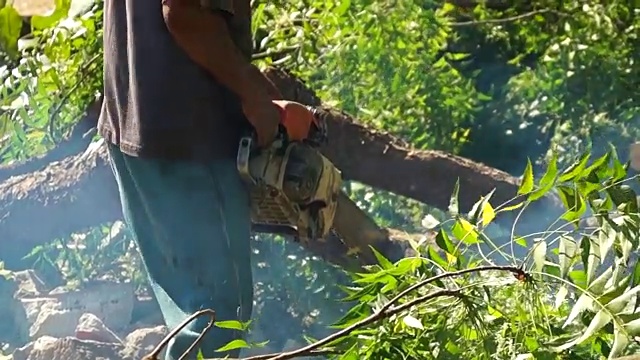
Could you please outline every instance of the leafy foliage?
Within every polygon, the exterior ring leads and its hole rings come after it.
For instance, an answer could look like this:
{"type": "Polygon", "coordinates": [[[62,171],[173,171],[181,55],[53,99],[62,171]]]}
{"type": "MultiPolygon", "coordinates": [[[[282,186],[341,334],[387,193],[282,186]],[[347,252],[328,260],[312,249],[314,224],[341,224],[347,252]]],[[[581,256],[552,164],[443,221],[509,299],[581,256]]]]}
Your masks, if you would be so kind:
{"type": "MultiPolygon", "coordinates": [[[[589,163],[589,153],[583,154],[574,165],[560,171],[554,159],[537,183],[528,165],[515,204],[490,205],[490,195],[478,201],[475,213],[463,217],[456,209],[456,193],[451,200],[451,219],[437,225],[436,244],[415,245],[418,256],[408,257],[393,263],[376,252],[379,264],[368,267],[366,272],[352,274],[353,284],[345,288],[347,295],[343,300],[357,303],[332,327],[340,329],[336,334],[315,342],[311,349],[288,352],[283,355],[304,355],[319,349],[335,354],[336,359],[505,359],[609,359],[640,350],[635,338],[640,335],[640,318],[637,311],[640,288],[640,264],[636,255],[640,226],[636,194],[624,183],[634,179],[627,177],[625,167],[612,150],[589,163]],[[559,221],[564,222],[559,228],[537,234],[524,261],[502,253],[514,262],[511,266],[497,266],[475,246],[481,243],[492,243],[484,230],[499,213],[510,211],[522,211],[552,192],[559,193],[566,211],[559,221]],[[593,225],[584,222],[587,213],[593,225]]],[[[512,240],[520,246],[526,246],[528,235],[513,234],[512,240]]]]}
{"type": "MultiPolygon", "coordinates": [[[[342,359],[379,358],[470,359],[501,358],[560,358],[593,359],[634,351],[639,321],[635,313],[640,270],[637,264],[638,228],[637,182],[623,163],[628,157],[623,150],[638,137],[639,19],[637,6],[630,0],[572,2],[562,5],[544,0],[495,7],[491,1],[471,6],[469,2],[309,0],[275,1],[255,0],[253,30],[258,64],[287,66],[306,79],[325,101],[353,114],[360,120],[400,136],[415,147],[445,149],[514,173],[524,172],[518,198],[507,204],[492,204],[491,193],[479,200],[471,214],[460,214],[456,188],[447,215],[415,202],[353,183],[345,190],[381,224],[436,234],[434,241],[413,244],[420,256],[392,263],[380,256],[380,264],[361,274],[344,274],[281,239],[261,236],[255,243],[256,282],[259,316],[269,314],[285,319],[283,329],[322,337],[325,325],[342,316],[335,327],[346,328],[374,313],[409,286],[439,274],[464,271],[503,260],[526,271],[526,276],[516,277],[510,272],[470,273],[436,281],[397,300],[396,307],[441,291],[455,291],[453,299],[436,297],[355,331],[328,346],[340,352],[342,359]],[[496,229],[493,219],[505,212],[521,213],[552,192],[565,204],[566,212],[551,228],[536,234],[517,234],[509,229],[496,229]],[[340,285],[348,293],[343,305],[331,301],[341,295],[340,285]],[[506,243],[493,234],[509,232],[506,243]],[[607,143],[614,142],[618,149],[610,150],[607,143]]],[[[80,6],[67,0],[56,0],[55,12],[24,18],[6,2],[0,0],[0,153],[3,163],[19,162],[47,152],[60,141],[101,93],[101,61],[102,2],[80,6]]],[[[143,275],[127,235],[106,242],[114,224],[103,224],[70,248],[70,239],[59,239],[31,254],[36,265],[60,269],[69,280],[81,281],[104,276],[133,279],[143,288],[143,275]]]]}

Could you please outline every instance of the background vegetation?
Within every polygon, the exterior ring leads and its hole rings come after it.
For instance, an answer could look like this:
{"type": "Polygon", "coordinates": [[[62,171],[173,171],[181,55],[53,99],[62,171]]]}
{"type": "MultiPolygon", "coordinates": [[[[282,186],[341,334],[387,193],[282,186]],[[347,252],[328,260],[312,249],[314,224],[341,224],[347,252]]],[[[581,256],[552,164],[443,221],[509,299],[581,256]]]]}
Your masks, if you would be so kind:
{"type": "MultiPolygon", "coordinates": [[[[635,258],[638,225],[635,174],[624,169],[628,145],[637,139],[640,120],[640,10],[634,0],[556,2],[544,0],[476,3],[464,0],[440,1],[338,1],[328,0],[253,1],[256,60],[261,66],[285,66],[307,81],[325,102],[345,110],[366,124],[393,132],[417,148],[446,150],[519,175],[525,173],[519,207],[502,211],[519,211],[546,190],[560,193],[568,209],[564,222],[597,214],[591,228],[566,226],[562,230],[528,234],[512,234],[513,248],[525,244],[532,250],[528,259],[514,259],[510,248],[482,257],[475,243],[491,243],[486,231],[500,204],[479,203],[477,216],[458,215],[454,200],[448,214],[360,184],[349,184],[349,193],[381,223],[410,231],[437,231],[439,250],[415,243],[422,256],[392,264],[384,260],[367,275],[344,274],[278,238],[261,236],[256,242],[257,324],[277,317],[280,328],[268,330],[273,344],[303,333],[313,338],[326,334],[327,326],[346,314],[337,325],[345,327],[381,310],[387,301],[410,286],[443,271],[455,271],[491,264],[497,256],[527,270],[526,276],[506,269],[433,281],[420,290],[398,300],[400,305],[422,296],[429,300],[353,333],[337,345],[344,359],[524,359],[533,358],[598,359],[633,352],[640,322],[634,311],[640,275],[635,258]],[[346,292],[336,285],[336,276],[348,287],[347,302],[337,302],[346,292]],[[455,300],[429,297],[446,289],[455,300]],[[532,174],[546,174],[535,187],[532,174]],[[614,142],[617,152],[607,146],[614,142]]],[[[47,152],[59,143],[101,92],[101,60],[102,2],[55,0],[54,12],[23,17],[7,2],[0,0],[0,154],[3,163],[22,161],[47,152]]],[[[145,285],[135,250],[125,232],[117,232],[118,224],[103,224],[69,248],[70,239],[58,239],[30,254],[35,266],[61,271],[71,285],[106,276],[136,281],[143,292],[145,285]]]]}

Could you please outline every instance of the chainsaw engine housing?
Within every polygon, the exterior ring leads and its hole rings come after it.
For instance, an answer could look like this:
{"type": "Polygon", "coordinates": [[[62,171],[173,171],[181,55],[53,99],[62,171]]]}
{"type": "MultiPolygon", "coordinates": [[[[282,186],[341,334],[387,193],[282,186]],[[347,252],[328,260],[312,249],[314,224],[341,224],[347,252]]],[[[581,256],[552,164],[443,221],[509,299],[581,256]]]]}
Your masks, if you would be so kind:
{"type": "Polygon", "coordinates": [[[238,156],[238,170],[249,186],[251,197],[251,215],[255,230],[259,232],[287,234],[294,235],[300,240],[307,241],[324,237],[331,229],[336,211],[338,194],[339,194],[342,180],[340,171],[311,144],[299,141],[287,143],[285,146],[281,140],[266,150],[252,151],[252,137],[246,137],[241,140],[238,156]]]}

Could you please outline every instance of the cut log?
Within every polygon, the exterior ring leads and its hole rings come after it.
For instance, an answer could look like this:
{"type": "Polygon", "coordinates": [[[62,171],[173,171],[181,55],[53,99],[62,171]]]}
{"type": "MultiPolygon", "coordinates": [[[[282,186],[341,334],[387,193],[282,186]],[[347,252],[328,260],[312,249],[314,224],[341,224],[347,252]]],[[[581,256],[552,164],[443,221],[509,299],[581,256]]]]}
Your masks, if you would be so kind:
{"type": "MultiPolygon", "coordinates": [[[[19,268],[21,258],[34,247],[102,223],[121,219],[121,214],[116,185],[107,162],[106,147],[92,144],[86,151],[48,164],[37,171],[33,171],[33,164],[24,164],[29,173],[21,173],[19,166],[13,166],[8,173],[13,175],[0,183],[0,257],[10,267],[19,268]]],[[[513,197],[517,190],[518,180],[505,173],[463,158],[436,151],[416,151],[390,135],[370,129],[358,123],[347,114],[323,107],[320,112],[327,123],[330,136],[329,145],[321,150],[343,171],[344,179],[353,180],[408,197],[439,208],[447,208],[456,179],[460,180],[460,208],[467,212],[477,200],[495,188],[494,200],[500,203],[513,197]]],[[[284,71],[271,69],[266,72],[287,99],[315,106],[320,106],[320,99],[298,79],[284,71]]],[[[348,260],[340,243],[334,238],[326,241],[307,245],[312,252],[336,264],[345,265],[348,260]]],[[[384,250],[392,259],[402,255],[406,247],[397,238],[384,250]]],[[[80,137],[69,141],[69,146],[87,141],[80,137]]],[[[497,220],[510,222],[505,216],[497,220]]]]}

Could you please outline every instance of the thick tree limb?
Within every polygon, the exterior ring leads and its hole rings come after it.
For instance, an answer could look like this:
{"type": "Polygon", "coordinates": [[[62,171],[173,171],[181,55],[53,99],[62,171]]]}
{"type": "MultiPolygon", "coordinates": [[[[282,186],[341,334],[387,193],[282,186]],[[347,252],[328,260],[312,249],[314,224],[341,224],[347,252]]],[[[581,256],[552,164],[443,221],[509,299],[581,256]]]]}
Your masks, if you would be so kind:
{"type": "MultiPolygon", "coordinates": [[[[508,202],[516,196],[520,180],[502,171],[468,159],[435,150],[415,150],[395,136],[360,125],[348,114],[324,107],[323,115],[328,125],[329,137],[329,144],[322,152],[342,171],[345,178],[364,183],[373,187],[408,197],[440,209],[447,209],[457,178],[460,182],[459,203],[461,211],[466,212],[481,198],[496,188],[490,202],[495,206],[508,202]]],[[[518,222],[518,231],[526,233],[543,230],[563,212],[561,205],[556,197],[550,196],[531,205],[518,222]]],[[[270,69],[265,73],[283,93],[284,98],[292,99],[308,105],[320,106],[320,99],[298,78],[281,70],[270,69]]],[[[516,214],[505,214],[496,220],[510,227],[516,214]]]]}
{"type": "MultiPolygon", "coordinates": [[[[12,167],[10,174],[16,174],[0,183],[0,260],[6,261],[8,265],[16,265],[33,247],[104,222],[120,219],[121,214],[115,181],[108,166],[105,147],[92,145],[87,151],[51,163],[34,172],[32,164],[24,164],[32,172],[20,173],[21,167],[12,167]]],[[[446,208],[456,179],[460,179],[460,204],[463,211],[469,210],[475,201],[496,187],[494,201],[502,202],[512,197],[517,191],[517,180],[505,173],[471,161],[437,151],[415,151],[390,135],[369,129],[355,122],[349,115],[325,108],[321,113],[327,122],[330,134],[330,144],[322,151],[343,171],[344,177],[415,199],[440,208],[446,208]]],[[[281,91],[285,98],[316,106],[320,105],[320,100],[296,78],[282,71],[270,70],[267,74],[281,91]]],[[[345,248],[335,239],[327,239],[325,243],[310,244],[308,249],[328,260],[343,266],[348,259],[344,254],[345,248]]],[[[402,255],[404,246],[397,246],[400,242],[391,241],[384,251],[395,254],[394,258],[402,255]]],[[[70,147],[87,140],[78,136],[68,142],[70,147]]]]}

